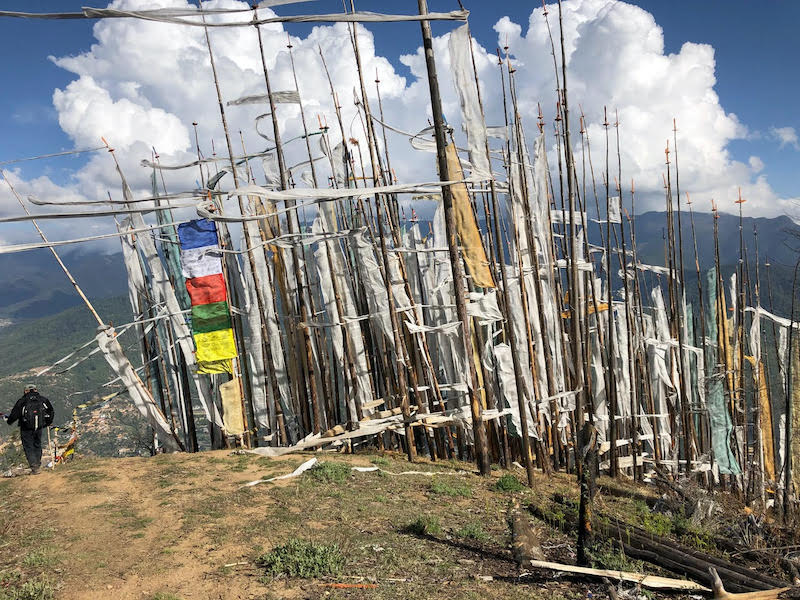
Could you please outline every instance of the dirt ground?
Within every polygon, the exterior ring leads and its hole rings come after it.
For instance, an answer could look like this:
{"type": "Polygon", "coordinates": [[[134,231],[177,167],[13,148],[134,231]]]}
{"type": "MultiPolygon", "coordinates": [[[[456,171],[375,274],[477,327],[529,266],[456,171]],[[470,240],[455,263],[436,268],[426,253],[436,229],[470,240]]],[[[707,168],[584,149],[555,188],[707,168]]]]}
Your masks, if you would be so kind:
{"type": "MultiPolygon", "coordinates": [[[[575,494],[574,479],[568,475],[540,476],[533,490],[510,491],[498,489],[499,470],[489,478],[478,477],[472,465],[455,462],[410,464],[397,455],[298,454],[271,459],[216,450],[199,454],[161,455],[153,458],[79,459],[36,476],[22,476],[0,481],[0,598],[105,600],[274,599],[278,598],[479,599],[503,598],[586,599],[589,592],[608,597],[604,587],[543,572],[521,578],[509,551],[510,537],[507,515],[514,497],[525,503],[560,494],[575,494]],[[257,557],[293,538],[338,545],[345,561],[339,576],[317,579],[267,577],[257,557]],[[378,468],[377,472],[344,471],[344,478],[337,481],[311,474],[245,488],[244,483],[290,472],[315,455],[321,463],[378,468]],[[25,597],[9,595],[27,582],[42,589],[25,597]],[[421,519],[432,526],[426,532],[409,526],[421,519]],[[421,474],[400,474],[411,469],[421,474]]],[[[542,536],[542,547],[549,560],[574,562],[574,541],[553,527],[532,519],[542,536]]],[[[525,471],[512,471],[521,482],[525,471]]],[[[618,500],[609,497],[606,509],[618,500]]]]}
{"type": "MultiPolygon", "coordinates": [[[[320,461],[345,462],[353,466],[379,466],[384,472],[351,473],[344,482],[326,482],[307,476],[242,489],[245,482],[290,472],[313,455],[292,455],[271,459],[220,452],[124,459],[78,459],[51,472],[0,481],[0,534],[0,582],[8,588],[28,580],[43,580],[55,590],[55,598],[104,599],[165,599],[374,598],[506,598],[521,596],[564,598],[561,584],[549,590],[549,582],[518,583],[516,565],[510,560],[506,516],[511,495],[492,490],[492,483],[472,473],[472,466],[458,463],[409,465],[400,457],[318,455],[320,461]],[[293,537],[339,544],[347,561],[342,575],[334,580],[268,579],[254,562],[257,556],[293,537]],[[441,532],[430,536],[407,533],[405,528],[421,515],[430,515],[441,523],[441,532]],[[395,475],[409,469],[438,473],[434,475],[395,475]],[[335,583],[366,586],[342,589],[328,585],[335,583]]],[[[578,584],[573,592],[586,597],[578,584]]]]}

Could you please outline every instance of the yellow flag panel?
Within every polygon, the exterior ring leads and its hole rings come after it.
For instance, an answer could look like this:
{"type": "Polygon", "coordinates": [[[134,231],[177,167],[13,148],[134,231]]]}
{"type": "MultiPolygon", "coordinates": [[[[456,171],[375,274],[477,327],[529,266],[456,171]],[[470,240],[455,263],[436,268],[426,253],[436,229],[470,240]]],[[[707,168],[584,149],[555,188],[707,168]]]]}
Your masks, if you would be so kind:
{"type": "MultiPolygon", "coordinates": [[[[484,288],[492,288],[496,287],[494,282],[477,223],[469,197],[467,188],[464,182],[450,186],[453,197],[453,204],[456,227],[463,252],[466,268],[475,285],[484,288]]],[[[450,179],[455,180],[463,179],[463,172],[458,157],[456,148],[453,144],[449,144],[446,149],[447,155],[447,162],[450,179]]]]}

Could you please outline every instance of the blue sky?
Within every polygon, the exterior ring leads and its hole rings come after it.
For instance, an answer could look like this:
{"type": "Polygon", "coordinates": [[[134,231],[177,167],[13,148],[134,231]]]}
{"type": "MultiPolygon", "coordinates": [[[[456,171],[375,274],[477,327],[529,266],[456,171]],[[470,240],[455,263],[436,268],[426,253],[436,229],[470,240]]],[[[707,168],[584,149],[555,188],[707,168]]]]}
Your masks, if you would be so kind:
{"type": "MultiPolygon", "coordinates": [[[[735,114],[750,133],[748,139],[731,141],[728,148],[736,159],[746,163],[751,155],[758,155],[765,164],[764,170],[774,191],[783,196],[800,196],[794,173],[800,153],[792,144],[783,147],[769,134],[772,127],[792,127],[800,131],[796,105],[800,84],[795,64],[800,44],[795,30],[800,18],[800,2],[753,3],[740,0],[673,1],[641,0],[632,2],[652,13],[665,34],[666,53],[676,53],[686,41],[711,44],[715,49],[717,82],[715,88],[724,111],[735,114]]],[[[76,77],[52,63],[47,56],[73,55],[88,50],[93,42],[92,32],[93,21],[56,21],[0,19],[0,51],[5,58],[0,64],[4,93],[0,94],[0,161],[72,148],[72,141],[60,130],[51,99],[54,88],[63,88],[76,77]]],[[[462,0],[471,11],[470,25],[474,36],[488,50],[493,50],[498,36],[491,27],[506,14],[526,30],[529,14],[539,3],[526,1],[494,2],[462,0]]],[[[397,30],[390,25],[374,27],[377,53],[390,59],[399,74],[409,76],[409,70],[396,59],[401,55],[414,52],[419,44],[418,29],[404,28],[413,34],[397,35],[397,30]]],[[[79,157],[22,164],[22,174],[28,177],[46,174],[56,181],[63,181],[86,161],[79,157]]],[[[4,0],[3,9],[38,12],[77,10],[89,0],[4,0]]],[[[290,7],[278,7],[279,13],[340,11],[341,0],[321,0],[290,7]]],[[[360,1],[359,9],[389,12],[413,12],[417,2],[360,1]]],[[[430,10],[450,10],[458,7],[456,0],[429,0],[430,10]]],[[[288,26],[295,35],[306,35],[311,27],[288,26]]],[[[434,33],[443,33],[453,26],[435,23],[434,33]]],[[[692,132],[682,131],[681,136],[691,136],[692,132]]]]}

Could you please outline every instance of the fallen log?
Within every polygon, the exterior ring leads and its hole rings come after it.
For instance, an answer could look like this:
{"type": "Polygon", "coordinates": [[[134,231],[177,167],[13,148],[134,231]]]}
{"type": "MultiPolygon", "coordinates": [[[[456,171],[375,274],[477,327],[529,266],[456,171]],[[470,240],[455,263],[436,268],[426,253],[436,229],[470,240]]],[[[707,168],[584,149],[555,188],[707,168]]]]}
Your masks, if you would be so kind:
{"type": "Polygon", "coordinates": [[[718,536],[713,539],[716,545],[732,554],[754,559],[764,566],[770,566],[779,565],[784,571],[787,577],[791,579],[793,585],[800,585],[800,573],[796,564],[792,560],[769,549],[748,548],[727,538],[718,536]]]}
{"type": "Polygon", "coordinates": [[[711,593],[711,589],[692,581],[680,579],[675,579],[630,572],[590,568],[538,560],[532,560],[525,565],[535,568],[552,570],[560,572],[599,578],[607,578],[636,583],[645,588],[659,590],[707,592],[711,593]]]}
{"type": "MultiPolygon", "coordinates": [[[[606,539],[629,556],[649,562],[672,572],[705,583],[711,583],[707,569],[711,566],[715,567],[730,591],[737,593],[744,593],[772,589],[783,586],[784,582],[764,574],[713,556],[691,549],[671,540],[656,537],[634,526],[612,519],[597,518],[595,522],[595,530],[598,537],[606,539]]],[[[529,509],[536,516],[546,521],[552,521],[537,507],[530,504],[529,509]]],[[[574,531],[576,524],[574,519],[563,519],[562,527],[574,531]]]]}
{"type": "MultiPolygon", "coordinates": [[[[615,541],[627,538],[627,543],[634,548],[645,551],[650,550],[655,551],[654,558],[665,563],[664,568],[671,568],[666,565],[667,561],[681,565],[684,570],[674,571],[686,576],[690,576],[690,570],[698,574],[700,581],[707,581],[707,566],[715,566],[730,588],[737,593],[782,587],[786,582],[761,572],[700,551],[663,537],[656,536],[639,527],[606,515],[599,515],[596,528],[601,535],[615,541]],[[603,523],[608,522],[608,527],[603,523]]],[[[554,500],[565,505],[570,501],[562,495],[555,495],[554,500]]]]}
{"type": "Polygon", "coordinates": [[[628,537],[628,542],[631,546],[645,550],[652,550],[657,554],[673,560],[683,565],[690,566],[705,574],[709,566],[714,566],[725,579],[729,586],[736,584],[747,589],[735,590],[742,592],[771,589],[783,586],[786,582],[771,576],[736,563],[700,551],[662,537],[655,536],[638,527],[625,523],[613,518],[608,518],[609,525],[597,529],[605,529],[604,535],[612,539],[620,539],[624,536],[628,537]]]}

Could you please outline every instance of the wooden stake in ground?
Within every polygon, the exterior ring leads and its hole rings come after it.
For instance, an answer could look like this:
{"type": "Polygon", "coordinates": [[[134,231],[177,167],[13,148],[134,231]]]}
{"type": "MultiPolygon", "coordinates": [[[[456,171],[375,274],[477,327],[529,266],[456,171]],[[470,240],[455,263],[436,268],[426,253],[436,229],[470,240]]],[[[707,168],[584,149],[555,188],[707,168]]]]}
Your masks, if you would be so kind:
{"type": "MultiPolygon", "coordinates": [[[[457,314],[461,322],[464,356],[469,366],[471,386],[469,393],[472,416],[475,453],[480,473],[486,477],[492,472],[488,450],[486,430],[482,418],[482,410],[478,395],[478,383],[473,356],[469,317],[467,313],[464,293],[465,287],[465,278],[457,244],[452,192],[449,185],[442,185],[442,193],[449,254],[452,266],[457,314]]],[[[434,122],[440,180],[449,182],[449,172],[445,150],[447,143],[443,114],[433,50],[432,34],[429,21],[420,20],[421,26],[434,122]]],[[[424,16],[428,14],[427,0],[418,0],[419,14],[424,16]]]]}

